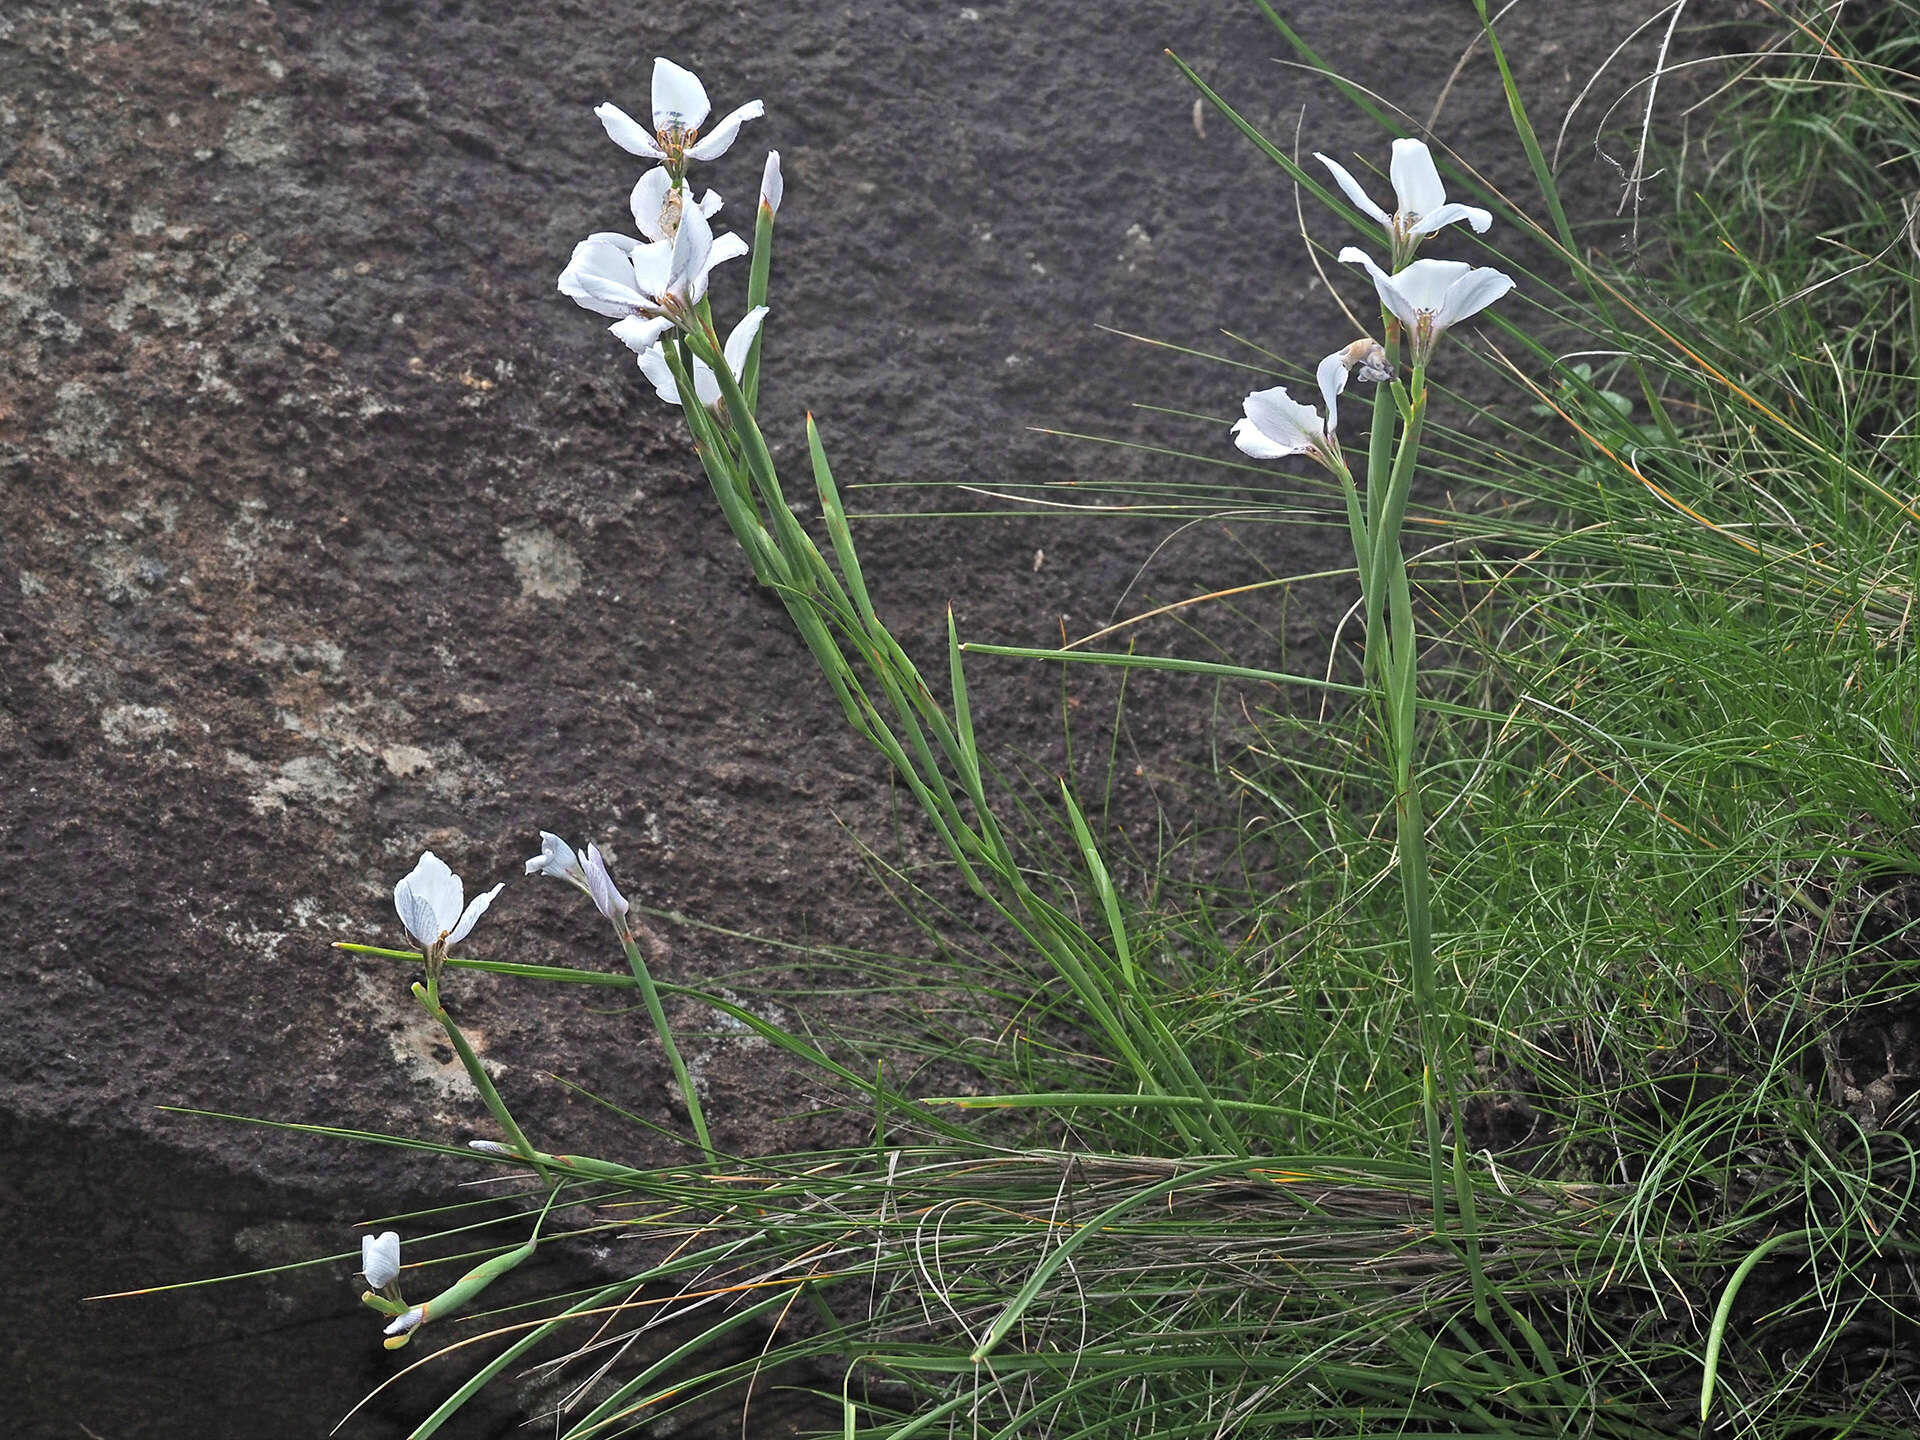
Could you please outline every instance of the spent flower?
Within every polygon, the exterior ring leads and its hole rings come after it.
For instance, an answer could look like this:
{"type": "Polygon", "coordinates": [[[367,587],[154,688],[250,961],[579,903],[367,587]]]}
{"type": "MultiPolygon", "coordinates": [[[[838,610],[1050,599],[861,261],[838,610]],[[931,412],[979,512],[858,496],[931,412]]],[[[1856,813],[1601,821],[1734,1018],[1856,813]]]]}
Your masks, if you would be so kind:
{"type": "Polygon", "coordinates": [[[1472,267],[1463,262],[1432,259],[1418,259],[1389,277],[1358,247],[1344,247],[1338,257],[1341,262],[1362,265],[1372,277],[1381,305],[1399,321],[1407,337],[1413,366],[1425,366],[1435,345],[1447,329],[1491,305],[1514,287],[1513,278],[1492,267],[1472,267]]]}
{"type": "Polygon", "coordinates": [[[1393,142],[1390,175],[1396,198],[1396,211],[1390,216],[1370,198],[1346,168],[1318,151],[1314,156],[1328,169],[1351,203],[1385,228],[1395,270],[1410,261],[1422,238],[1452,224],[1465,220],[1479,234],[1491,228],[1492,216],[1487,210],[1446,201],[1444,188],[1426,143],[1412,139],[1397,139],[1393,142]]]}
{"type": "Polygon", "coordinates": [[[629,153],[662,162],[677,184],[689,161],[711,161],[719,158],[731,147],[743,122],[764,114],[763,101],[756,99],[728,113],[703,135],[701,129],[712,108],[702,82],[690,71],[664,58],[656,58],[653,65],[651,95],[653,130],[651,134],[616,105],[604,102],[594,110],[611,140],[629,153]]]}

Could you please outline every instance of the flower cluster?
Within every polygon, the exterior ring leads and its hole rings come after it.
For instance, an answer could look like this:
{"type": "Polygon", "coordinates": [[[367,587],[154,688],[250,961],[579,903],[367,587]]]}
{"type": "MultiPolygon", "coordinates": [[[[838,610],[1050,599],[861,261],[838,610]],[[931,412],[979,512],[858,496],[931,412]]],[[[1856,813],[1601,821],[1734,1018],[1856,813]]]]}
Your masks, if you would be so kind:
{"type": "MultiPolygon", "coordinates": [[[[1423,371],[1445,331],[1505,296],[1515,282],[1500,270],[1455,261],[1412,258],[1423,238],[1464,220],[1478,234],[1490,228],[1493,219],[1487,210],[1449,202],[1430,153],[1423,141],[1396,139],[1389,169],[1397,204],[1391,216],[1370,198],[1347,170],[1324,155],[1315,154],[1350,200],[1384,229],[1393,272],[1383,271],[1362,249],[1350,245],[1339,251],[1339,261],[1364,267],[1372,278],[1380,304],[1406,341],[1408,361],[1417,373],[1423,371]]],[[[1361,379],[1378,382],[1395,378],[1383,347],[1365,337],[1321,361],[1315,373],[1326,407],[1325,418],[1278,386],[1246,396],[1243,418],[1232,427],[1237,447],[1257,459],[1306,454],[1339,475],[1346,472],[1334,433],[1337,420],[1336,398],[1356,369],[1361,379]]]]}
{"type": "MultiPolygon", "coordinates": [[[[713,269],[750,251],[738,234],[715,235],[708,220],[722,207],[722,197],[712,189],[697,197],[685,178],[689,163],[717,160],[732,147],[742,123],[765,113],[759,99],[731,111],[707,132],[701,130],[712,108],[703,85],[692,72],[665,58],[655,58],[652,76],[652,132],[610,102],[594,111],[613,142],[631,154],[661,162],[641,175],[630,195],[630,209],[641,239],[610,232],[595,233],[577,245],[557,288],[585,308],[612,319],[611,332],[637,354],[639,366],[664,401],[683,403],[666,347],[675,331],[705,342],[700,346],[740,381],[766,315],[764,305],[747,314],[722,346],[704,302],[713,269]]],[[[698,354],[688,356],[696,399],[709,408],[719,407],[723,388],[713,365],[698,354]]],[[[769,152],[761,186],[759,213],[766,221],[777,211],[784,190],[777,152],[769,152]]]]}

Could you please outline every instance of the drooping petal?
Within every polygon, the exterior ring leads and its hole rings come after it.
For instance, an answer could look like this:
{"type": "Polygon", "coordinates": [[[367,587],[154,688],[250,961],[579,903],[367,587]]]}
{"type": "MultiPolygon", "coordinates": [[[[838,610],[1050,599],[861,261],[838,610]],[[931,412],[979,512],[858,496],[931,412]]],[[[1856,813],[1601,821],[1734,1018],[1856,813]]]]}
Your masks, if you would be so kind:
{"type": "Polygon", "coordinates": [[[761,184],[759,204],[771,214],[776,214],[784,197],[784,185],[778,150],[769,150],[765,164],[761,184]]]}
{"type": "Polygon", "coordinates": [[[597,106],[594,113],[601,121],[609,137],[624,150],[641,157],[662,160],[666,158],[655,137],[618,107],[609,102],[597,106]]]}
{"type": "Polygon", "coordinates": [[[596,906],[606,919],[616,921],[625,916],[630,906],[612,881],[598,846],[590,843],[585,863],[585,870],[589,892],[596,906]]]}
{"type": "Polygon", "coordinates": [[[1350,173],[1342,166],[1323,154],[1314,151],[1314,158],[1318,160],[1329,170],[1336,182],[1352,203],[1365,214],[1390,230],[1392,223],[1391,217],[1369,198],[1350,173]]]}
{"type": "Polygon", "coordinates": [[[585,308],[605,316],[618,317],[630,314],[646,300],[636,288],[632,256],[642,243],[620,234],[602,232],[590,236],[578,244],[558,281],[558,289],[585,308]]]}
{"type": "Polygon", "coordinates": [[[628,317],[609,327],[609,331],[635,352],[642,353],[657,345],[663,336],[674,327],[670,320],[659,317],[628,317]]]}
{"type": "Polygon", "coordinates": [[[1426,216],[1445,205],[1445,191],[1429,150],[1424,142],[1414,139],[1397,139],[1393,141],[1390,175],[1395,191],[1398,211],[1402,217],[1426,216]]]}
{"type": "Polygon", "coordinates": [[[646,171],[635,185],[630,195],[630,208],[637,227],[648,241],[659,241],[671,238],[670,229],[664,222],[669,197],[672,193],[672,178],[665,166],[656,166],[646,171]]]}
{"type": "Polygon", "coordinates": [[[1406,232],[1410,237],[1417,238],[1433,233],[1449,225],[1463,221],[1467,222],[1476,233],[1485,233],[1492,224],[1492,215],[1485,209],[1449,202],[1426,214],[1406,232]]]}
{"type": "Polygon", "coordinates": [[[378,1235],[362,1236],[362,1274],[371,1289],[382,1290],[397,1279],[400,1267],[400,1239],[396,1232],[389,1231],[378,1235]]]}
{"type": "Polygon", "coordinates": [[[1343,263],[1362,265],[1372,278],[1381,304],[1404,325],[1411,328],[1417,325],[1417,312],[1397,288],[1392,278],[1388,276],[1358,247],[1348,246],[1339,251],[1338,260],[1343,263]]]}
{"type": "Polygon", "coordinates": [[[666,359],[663,346],[657,343],[639,354],[638,365],[643,374],[654,386],[657,396],[667,403],[678,406],[681,402],[677,384],[666,359]]]}
{"type": "Polygon", "coordinates": [[[525,861],[525,874],[530,875],[539,874],[576,882],[583,876],[579,860],[571,847],[561,838],[549,832],[540,831],[541,853],[525,861]]]}
{"type": "Polygon", "coordinates": [[[1321,417],[1309,407],[1294,401],[1284,387],[1274,387],[1267,390],[1250,393],[1244,401],[1245,418],[1233,426],[1236,445],[1244,452],[1257,458],[1276,458],[1315,451],[1324,447],[1327,431],[1321,417]]]}
{"type": "Polygon", "coordinates": [[[449,944],[457,943],[466,937],[504,887],[502,882],[483,894],[477,895],[460,916],[459,920],[447,937],[449,944]]]}
{"type": "Polygon", "coordinates": [[[1348,376],[1345,349],[1324,357],[1316,369],[1316,379],[1326,407],[1325,429],[1330,435],[1337,428],[1337,397],[1346,387],[1348,376]]]}
{"type": "Polygon", "coordinates": [[[421,856],[414,869],[406,879],[416,897],[432,910],[436,921],[432,938],[436,940],[460,913],[464,896],[462,882],[438,856],[427,850],[421,856]]]}
{"type": "Polygon", "coordinates": [[[651,99],[655,131],[665,131],[671,128],[692,129],[700,125],[710,112],[710,102],[701,82],[692,72],[663,57],[656,57],[653,65],[651,99]]]}
{"type": "Polygon", "coordinates": [[[705,162],[720,158],[733,144],[742,122],[764,115],[764,103],[756,99],[734,110],[721,119],[708,134],[703,136],[685,152],[689,159],[705,162]]]}
{"type": "Polygon", "coordinates": [[[1465,320],[1500,299],[1513,288],[1514,280],[1503,272],[1489,267],[1477,267],[1469,270],[1449,287],[1435,315],[1433,328],[1436,335],[1453,325],[1465,320]]]}

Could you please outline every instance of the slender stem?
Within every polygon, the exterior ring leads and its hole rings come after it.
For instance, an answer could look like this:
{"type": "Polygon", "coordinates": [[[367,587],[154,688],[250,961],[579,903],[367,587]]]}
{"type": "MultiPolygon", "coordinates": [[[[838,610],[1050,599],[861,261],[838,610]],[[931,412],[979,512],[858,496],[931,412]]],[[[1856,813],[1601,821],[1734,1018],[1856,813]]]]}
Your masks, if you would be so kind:
{"type": "Polygon", "coordinates": [[[517,1124],[466,1037],[439,1002],[436,983],[431,986],[415,983],[411,993],[432,1018],[441,1025],[470,1078],[496,1121],[507,1135],[516,1152],[531,1165],[550,1186],[553,1182],[552,1176],[538,1158],[539,1154],[517,1124]]]}
{"type": "Polygon", "coordinates": [[[669,1062],[687,1108],[688,1114],[699,1144],[709,1165],[717,1164],[717,1155],[712,1144],[696,1089],[675,1041],[651,974],[629,927],[622,921],[615,921],[615,927],[666,1058],[669,1062]]]}

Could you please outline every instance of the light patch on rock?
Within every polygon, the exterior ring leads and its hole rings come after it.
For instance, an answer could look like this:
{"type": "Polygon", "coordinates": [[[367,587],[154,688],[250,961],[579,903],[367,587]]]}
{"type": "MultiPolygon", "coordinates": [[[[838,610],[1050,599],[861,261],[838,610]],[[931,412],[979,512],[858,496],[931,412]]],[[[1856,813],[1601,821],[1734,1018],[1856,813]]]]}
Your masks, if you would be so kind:
{"type": "Polygon", "coordinates": [[[402,744],[386,746],[381,753],[382,760],[389,772],[398,777],[404,778],[432,768],[433,758],[430,752],[417,746],[402,744]]]}
{"type": "Polygon", "coordinates": [[[70,659],[63,659],[49,663],[45,668],[44,673],[56,688],[65,691],[71,691],[80,687],[85,678],[85,670],[70,659]]]}
{"type": "MultiPolygon", "coordinates": [[[[442,1101],[467,1105],[484,1103],[442,1030],[407,996],[405,985],[396,986],[390,973],[379,976],[358,969],[352,978],[355,991],[366,1006],[386,1021],[386,1039],[391,1057],[404,1075],[434,1093],[442,1101]]],[[[461,1029],[480,1057],[481,1068],[497,1081],[509,1068],[485,1055],[486,1032],[462,1019],[461,1029]]]]}
{"type": "Polygon", "coordinates": [[[80,381],[67,381],[56,389],[53,418],[46,431],[47,442],[58,456],[98,465],[115,464],[121,459],[121,452],[115,439],[118,418],[112,407],[91,387],[80,381]]]}
{"type": "Polygon", "coordinates": [[[241,164],[251,166],[266,164],[287,158],[292,148],[288,138],[291,102],[283,98],[264,99],[256,97],[243,102],[223,134],[222,147],[230,158],[241,164]]]}
{"type": "Polygon", "coordinates": [[[22,570],[18,576],[19,587],[23,596],[32,597],[46,593],[47,587],[44,581],[34,572],[22,570]]]}
{"type": "Polygon", "coordinates": [[[281,763],[273,777],[249,797],[249,805],[259,814],[280,813],[299,805],[327,809],[336,808],[355,796],[356,787],[326,756],[297,756],[281,763]]]}
{"type": "Polygon", "coordinates": [[[503,553],[516,574],[523,596],[546,600],[563,600],[578,591],[583,581],[584,567],[572,547],[551,531],[541,526],[524,526],[508,530],[502,542],[503,553]]]}
{"type": "Polygon", "coordinates": [[[174,716],[165,707],[130,704],[111,705],[101,712],[100,723],[103,734],[110,744],[127,746],[157,739],[172,733],[175,728],[174,716]]]}

